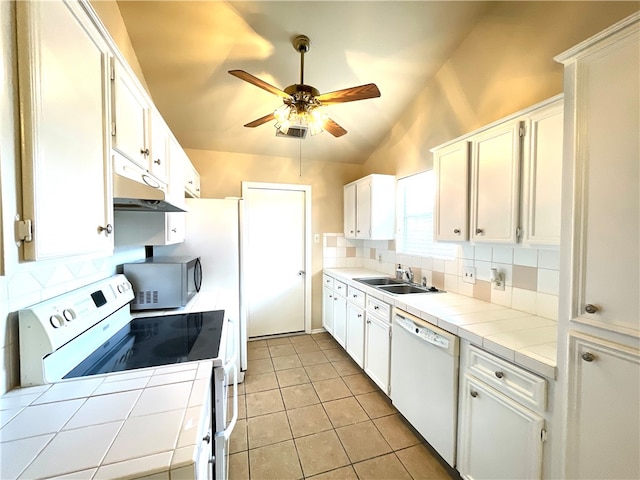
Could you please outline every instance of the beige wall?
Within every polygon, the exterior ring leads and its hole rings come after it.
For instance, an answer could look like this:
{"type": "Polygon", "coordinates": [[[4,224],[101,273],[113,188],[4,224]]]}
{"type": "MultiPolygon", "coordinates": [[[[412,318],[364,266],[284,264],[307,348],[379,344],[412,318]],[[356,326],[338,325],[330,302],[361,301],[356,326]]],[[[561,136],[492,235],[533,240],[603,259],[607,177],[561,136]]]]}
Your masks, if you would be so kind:
{"type": "Polygon", "coordinates": [[[365,165],[366,173],[390,173],[400,177],[430,169],[432,164],[431,148],[562,92],[563,67],[552,59],[556,55],[597,33],[639,9],[640,2],[568,2],[495,2],[453,54],[424,89],[365,165]]]}
{"type": "MultiPolygon", "coordinates": [[[[342,231],[342,185],[362,176],[362,166],[359,165],[308,161],[290,158],[255,156],[240,154],[186,149],[187,154],[201,176],[201,196],[207,198],[220,198],[228,196],[241,196],[241,181],[311,185],[312,189],[312,234],[319,233],[322,240],[323,233],[342,231]]],[[[322,288],[322,242],[312,244],[312,329],[321,328],[322,288]]]]}

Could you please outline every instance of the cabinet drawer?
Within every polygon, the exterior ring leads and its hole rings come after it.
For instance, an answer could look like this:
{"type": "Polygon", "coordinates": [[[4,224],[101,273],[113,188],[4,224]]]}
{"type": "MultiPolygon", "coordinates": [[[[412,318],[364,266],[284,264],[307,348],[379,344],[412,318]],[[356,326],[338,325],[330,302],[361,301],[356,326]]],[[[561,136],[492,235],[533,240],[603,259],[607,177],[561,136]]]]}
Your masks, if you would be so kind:
{"type": "Polygon", "coordinates": [[[391,308],[388,304],[368,295],[366,297],[366,308],[367,312],[377,316],[386,322],[390,322],[391,314],[391,308]]]}
{"type": "Polygon", "coordinates": [[[348,301],[352,303],[361,307],[365,307],[365,293],[351,286],[348,286],[348,296],[347,294],[348,301]]]}
{"type": "Polygon", "coordinates": [[[334,280],[334,284],[333,288],[336,293],[344,297],[348,296],[347,295],[347,285],[344,283],[338,280],[334,280]]]}
{"type": "Polygon", "coordinates": [[[470,346],[470,352],[468,358],[467,372],[471,374],[518,402],[540,412],[544,412],[546,408],[546,380],[533,374],[522,368],[499,358],[474,346],[470,346]]]}
{"type": "Polygon", "coordinates": [[[323,284],[324,286],[329,288],[332,289],[334,288],[334,278],[329,276],[325,274],[323,274],[323,284]]]}

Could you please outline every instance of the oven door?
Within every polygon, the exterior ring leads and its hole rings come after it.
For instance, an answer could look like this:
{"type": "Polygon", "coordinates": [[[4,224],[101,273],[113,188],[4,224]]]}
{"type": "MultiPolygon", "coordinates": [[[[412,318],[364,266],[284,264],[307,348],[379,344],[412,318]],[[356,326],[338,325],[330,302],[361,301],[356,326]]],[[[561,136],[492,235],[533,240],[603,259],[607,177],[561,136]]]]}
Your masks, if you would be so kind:
{"type": "Polygon", "coordinates": [[[213,477],[217,480],[226,480],[229,475],[229,439],[236,424],[238,416],[238,397],[237,393],[238,383],[238,369],[237,365],[238,349],[238,325],[235,320],[227,319],[227,339],[225,347],[225,362],[223,366],[214,368],[214,386],[215,410],[213,414],[215,419],[215,430],[213,446],[213,453],[215,465],[213,477]]]}

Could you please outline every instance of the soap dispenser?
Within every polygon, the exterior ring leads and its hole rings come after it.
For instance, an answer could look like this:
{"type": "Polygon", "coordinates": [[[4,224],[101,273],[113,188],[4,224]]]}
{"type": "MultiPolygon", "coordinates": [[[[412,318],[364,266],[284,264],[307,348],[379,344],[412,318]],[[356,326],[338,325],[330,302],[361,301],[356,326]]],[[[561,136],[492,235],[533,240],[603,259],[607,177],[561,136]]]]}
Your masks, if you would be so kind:
{"type": "Polygon", "coordinates": [[[403,280],[402,279],[404,272],[402,269],[401,264],[399,264],[397,265],[396,274],[396,279],[401,280],[403,280]]]}

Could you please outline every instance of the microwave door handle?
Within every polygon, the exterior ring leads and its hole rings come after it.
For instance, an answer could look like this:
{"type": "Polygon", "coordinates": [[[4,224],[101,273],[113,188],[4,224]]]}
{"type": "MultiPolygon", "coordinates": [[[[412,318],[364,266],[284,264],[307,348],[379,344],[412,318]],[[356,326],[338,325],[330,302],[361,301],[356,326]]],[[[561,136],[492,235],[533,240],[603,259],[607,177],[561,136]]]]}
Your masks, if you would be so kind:
{"type": "Polygon", "coordinates": [[[200,291],[202,284],[202,267],[200,258],[197,258],[194,270],[194,280],[196,291],[196,292],[200,292],[200,291]]]}

